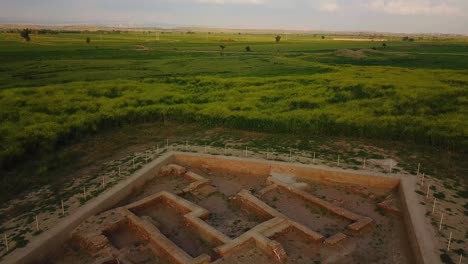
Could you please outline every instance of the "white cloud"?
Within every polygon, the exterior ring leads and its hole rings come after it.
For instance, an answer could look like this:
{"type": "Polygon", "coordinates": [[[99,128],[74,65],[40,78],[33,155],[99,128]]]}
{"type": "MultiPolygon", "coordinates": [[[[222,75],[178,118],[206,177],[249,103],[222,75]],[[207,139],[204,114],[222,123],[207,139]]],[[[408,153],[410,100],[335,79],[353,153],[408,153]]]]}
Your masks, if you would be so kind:
{"type": "Polygon", "coordinates": [[[196,1],[200,3],[211,4],[216,4],[220,5],[229,4],[236,4],[255,5],[260,5],[264,4],[268,2],[267,0],[198,0],[196,1]]]}
{"type": "Polygon", "coordinates": [[[319,8],[320,11],[330,12],[334,12],[338,10],[339,9],[339,5],[337,3],[333,2],[328,2],[330,3],[323,3],[319,8]]]}
{"type": "Polygon", "coordinates": [[[444,0],[369,0],[367,3],[368,8],[373,10],[382,12],[390,14],[403,15],[456,15],[462,13],[461,9],[453,5],[451,5],[450,1],[444,0]]]}

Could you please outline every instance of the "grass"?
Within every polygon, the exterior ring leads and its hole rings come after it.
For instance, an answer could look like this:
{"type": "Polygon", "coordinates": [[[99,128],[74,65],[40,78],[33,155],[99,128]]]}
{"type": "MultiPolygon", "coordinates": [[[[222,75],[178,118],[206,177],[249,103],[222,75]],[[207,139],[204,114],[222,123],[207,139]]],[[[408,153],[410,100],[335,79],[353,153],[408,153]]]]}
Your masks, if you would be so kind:
{"type": "MultiPolygon", "coordinates": [[[[445,40],[420,39],[414,42],[404,42],[391,37],[385,49],[374,42],[335,41],[328,37],[324,40],[314,35],[288,35],[278,44],[274,44],[274,35],[262,34],[183,33],[179,32],[160,34],[148,33],[88,32],[32,35],[32,43],[24,43],[17,33],[0,33],[0,170],[4,172],[0,180],[8,187],[13,182],[10,170],[19,167],[24,161],[44,157],[51,159],[28,176],[46,182],[50,173],[74,162],[80,153],[55,153],[55,150],[79,141],[85,136],[118,127],[152,121],[194,123],[200,128],[213,127],[224,127],[274,133],[263,142],[255,141],[259,145],[269,145],[277,137],[284,137],[284,132],[297,134],[304,139],[296,148],[309,149],[320,146],[320,142],[311,143],[307,138],[328,135],[410,142],[433,146],[438,146],[465,153],[468,145],[466,124],[468,85],[468,41],[464,38],[445,40]],[[363,55],[356,58],[350,50],[359,51],[363,55]],[[227,46],[222,54],[219,48],[220,44],[227,46]],[[244,51],[247,44],[252,48],[252,52],[244,51]],[[88,36],[92,39],[88,46],[85,41],[88,36]],[[334,53],[339,48],[345,52],[334,53]]],[[[359,163],[359,158],[367,156],[356,152],[347,162],[359,163]]],[[[339,152],[323,149],[321,155],[336,156],[339,152]]],[[[407,149],[401,156],[410,156],[411,151],[407,149]]],[[[280,153],[289,149],[278,149],[280,153]]]]}

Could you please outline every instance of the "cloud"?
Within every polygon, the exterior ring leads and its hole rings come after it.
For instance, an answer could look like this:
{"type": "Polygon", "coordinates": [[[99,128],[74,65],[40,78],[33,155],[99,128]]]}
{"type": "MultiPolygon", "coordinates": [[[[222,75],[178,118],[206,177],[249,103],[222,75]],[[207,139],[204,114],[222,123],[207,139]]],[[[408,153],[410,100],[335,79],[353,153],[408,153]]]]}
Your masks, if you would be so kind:
{"type": "Polygon", "coordinates": [[[330,12],[334,12],[338,10],[339,9],[339,5],[338,4],[334,2],[329,2],[331,3],[326,3],[322,4],[319,8],[320,11],[330,12]]]}
{"type": "Polygon", "coordinates": [[[268,0],[197,0],[198,3],[211,4],[223,5],[226,4],[233,4],[252,5],[262,5],[268,2],[268,0]]]}
{"type": "Polygon", "coordinates": [[[373,10],[395,15],[455,15],[462,14],[461,9],[455,6],[451,5],[449,1],[445,0],[369,0],[367,3],[367,7],[373,10]]]}

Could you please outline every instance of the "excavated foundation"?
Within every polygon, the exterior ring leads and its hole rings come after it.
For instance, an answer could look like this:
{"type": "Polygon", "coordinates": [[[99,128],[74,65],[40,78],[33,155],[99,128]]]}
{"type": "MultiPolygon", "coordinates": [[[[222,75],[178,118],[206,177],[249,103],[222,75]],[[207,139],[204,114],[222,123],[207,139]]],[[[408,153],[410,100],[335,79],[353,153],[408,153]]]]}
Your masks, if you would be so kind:
{"type": "MultiPolygon", "coordinates": [[[[114,263],[333,263],[383,263],[390,258],[388,249],[399,252],[397,257],[398,263],[422,263],[414,249],[414,242],[408,243],[408,238],[398,195],[400,180],[394,177],[357,174],[339,170],[329,170],[311,166],[194,154],[170,153],[164,157],[152,162],[127,181],[92,201],[78,217],[86,221],[70,221],[55,237],[78,246],[80,254],[92,259],[95,264],[114,263]]],[[[27,263],[34,257],[51,256],[47,251],[38,247],[24,251],[20,262],[27,263]]],[[[64,263],[67,253],[52,256],[53,263],[64,263]]]]}

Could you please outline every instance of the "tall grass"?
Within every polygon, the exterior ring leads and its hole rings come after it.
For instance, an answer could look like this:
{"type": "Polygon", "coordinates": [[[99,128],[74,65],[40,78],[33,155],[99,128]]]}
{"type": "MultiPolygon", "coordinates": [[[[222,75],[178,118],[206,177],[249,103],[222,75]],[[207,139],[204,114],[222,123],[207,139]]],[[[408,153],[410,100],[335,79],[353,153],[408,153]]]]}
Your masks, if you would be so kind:
{"type": "Polygon", "coordinates": [[[465,43],[453,44],[453,55],[446,56],[436,67],[424,65],[450,52],[451,43],[425,43],[427,52],[421,54],[420,43],[389,43],[389,51],[367,52],[366,58],[342,58],[327,51],[342,47],[359,48],[369,46],[376,43],[321,41],[312,37],[290,36],[290,40],[280,44],[281,51],[264,35],[255,36],[214,34],[207,36],[167,35],[160,41],[151,41],[154,36],[131,34],[106,34],[101,41],[99,35],[92,35],[92,45],[85,45],[85,34],[63,34],[33,37],[32,44],[20,43],[16,36],[5,34],[0,41],[0,57],[5,63],[0,66],[0,161],[2,169],[11,166],[29,154],[47,152],[99,130],[132,123],[160,120],[175,120],[183,122],[195,122],[208,126],[222,126],[261,131],[301,133],[307,135],[322,134],[402,140],[408,140],[466,151],[467,146],[468,86],[467,66],[464,62],[468,49],[465,43]],[[232,38],[226,49],[226,54],[196,52],[217,49],[217,43],[227,43],[226,38],[232,38]],[[229,49],[241,50],[246,43],[262,53],[228,53],[229,49]],[[136,50],[135,45],[144,45],[152,49],[144,51],[136,50]]]}

